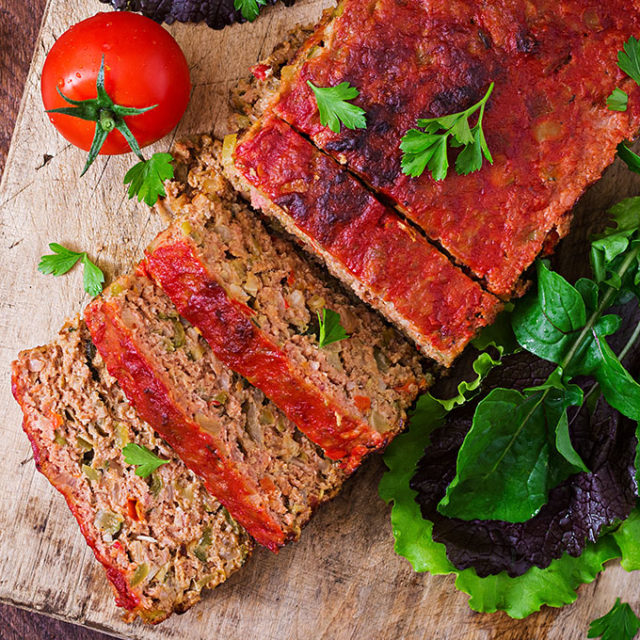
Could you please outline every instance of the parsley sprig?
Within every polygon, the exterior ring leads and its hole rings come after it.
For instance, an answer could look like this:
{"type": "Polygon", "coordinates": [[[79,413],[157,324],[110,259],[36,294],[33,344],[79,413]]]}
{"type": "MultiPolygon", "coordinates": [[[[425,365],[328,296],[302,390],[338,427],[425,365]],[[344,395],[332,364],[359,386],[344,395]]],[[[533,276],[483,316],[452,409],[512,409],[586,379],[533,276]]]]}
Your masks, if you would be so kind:
{"type": "Polygon", "coordinates": [[[313,91],[319,111],[321,125],[329,128],[333,133],[340,133],[341,122],[347,129],[366,128],[366,114],[362,108],[347,102],[359,96],[359,91],[347,82],[343,82],[334,87],[317,87],[311,82],[307,80],[307,84],[313,91]]]}
{"type": "Polygon", "coordinates": [[[171,164],[172,156],[168,153],[156,153],[148,160],[142,160],[129,169],[124,178],[124,185],[129,184],[128,195],[130,199],[137,196],[138,201],[143,201],[149,206],[153,206],[159,198],[166,196],[163,181],[173,178],[174,170],[171,164]]]}
{"type": "Polygon", "coordinates": [[[59,276],[65,274],[72,268],[81,260],[83,267],[83,282],[85,291],[92,296],[96,296],[101,293],[105,279],[104,275],[100,268],[90,260],[86,252],[75,252],[57,243],[52,243],[48,246],[54,253],[42,256],[38,266],[38,271],[44,274],[51,274],[55,276],[59,276]]]}
{"type": "Polygon", "coordinates": [[[622,603],[619,597],[615,603],[611,610],[603,616],[591,622],[588,633],[588,638],[601,638],[601,640],[632,640],[640,629],[640,620],[633,611],[628,603],[622,603]]]}
{"type": "MultiPolygon", "coordinates": [[[[636,82],[640,86],[640,42],[632,36],[628,41],[624,43],[622,51],[618,52],[618,67],[636,82]]],[[[621,88],[615,88],[611,95],[607,98],[607,105],[610,110],[617,111],[626,111],[628,104],[628,95],[621,88]]]]}
{"type": "Polygon", "coordinates": [[[234,0],[234,9],[240,12],[243,18],[250,22],[254,21],[258,17],[260,10],[260,6],[266,6],[266,0],[234,0]]]}
{"type": "Polygon", "coordinates": [[[463,147],[456,160],[455,167],[457,174],[466,175],[480,169],[485,158],[492,164],[493,160],[487,144],[482,125],[486,104],[494,89],[493,81],[482,99],[464,111],[449,115],[434,118],[417,120],[417,126],[421,129],[411,129],[402,137],[400,148],[403,152],[401,163],[403,174],[418,178],[427,168],[436,182],[445,179],[448,173],[449,164],[448,157],[448,147],[456,148],[463,147]],[[468,120],[478,112],[476,123],[472,128],[468,120]]]}
{"type": "Polygon", "coordinates": [[[640,84],[640,41],[632,36],[623,46],[623,51],[618,53],[618,66],[638,84],[640,84]]]}
{"type": "Polygon", "coordinates": [[[628,94],[620,88],[615,88],[611,95],[607,98],[607,105],[610,110],[623,112],[627,110],[628,104],[628,94]]]}
{"type": "Polygon", "coordinates": [[[339,313],[329,309],[324,308],[321,313],[317,311],[319,326],[319,333],[318,338],[319,348],[322,348],[332,343],[346,339],[350,337],[341,324],[341,319],[339,313]]]}
{"type": "Polygon", "coordinates": [[[147,448],[133,443],[129,443],[122,448],[124,458],[126,463],[137,467],[135,473],[137,475],[144,478],[148,476],[161,466],[170,462],[168,460],[160,458],[147,448]]]}
{"type": "MultiPolygon", "coordinates": [[[[624,43],[623,50],[618,52],[618,67],[636,82],[640,86],[640,41],[631,36],[628,41],[624,43]]],[[[618,155],[627,165],[630,170],[640,174],[640,157],[630,149],[627,143],[622,142],[617,147],[618,155]]],[[[610,110],[623,112],[627,110],[628,104],[628,94],[617,86],[607,100],[607,105],[610,110]]]]}

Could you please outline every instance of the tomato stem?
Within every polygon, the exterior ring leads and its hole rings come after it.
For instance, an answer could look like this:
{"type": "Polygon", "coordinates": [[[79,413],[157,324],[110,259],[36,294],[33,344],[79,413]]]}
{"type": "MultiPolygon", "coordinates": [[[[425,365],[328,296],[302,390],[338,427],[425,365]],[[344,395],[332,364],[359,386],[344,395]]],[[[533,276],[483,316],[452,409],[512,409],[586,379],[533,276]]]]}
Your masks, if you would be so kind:
{"type": "Polygon", "coordinates": [[[86,163],[80,176],[84,175],[96,158],[109,134],[115,129],[121,133],[137,157],[144,160],[138,143],[123,118],[141,114],[157,107],[157,105],[142,108],[126,107],[115,104],[104,88],[104,78],[105,56],[103,55],[96,80],[97,98],[79,101],[69,98],[57,87],[58,92],[63,99],[72,106],[48,110],[47,113],[56,113],[96,122],[95,134],[86,163]]]}
{"type": "Polygon", "coordinates": [[[116,123],[112,112],[108,110],[101,110],[100,115],[99,122],[102,129],[108,133],[112,131],[116,127],[116,123]]]}

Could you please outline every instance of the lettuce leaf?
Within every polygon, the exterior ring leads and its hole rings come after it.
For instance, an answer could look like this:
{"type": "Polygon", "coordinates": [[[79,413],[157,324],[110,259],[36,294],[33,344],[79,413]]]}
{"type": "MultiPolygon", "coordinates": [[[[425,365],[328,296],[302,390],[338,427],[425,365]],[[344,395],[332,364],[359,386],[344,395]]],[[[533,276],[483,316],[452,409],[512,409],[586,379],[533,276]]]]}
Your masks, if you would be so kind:
{"type": "Polygon", "coordinates": [[[392,502],[391,523],[395,541],[394,548],[397,553],[408,560],[416,572],[428,572],[433,575],[456,574],[456,588],[469,595],[469,606],[475,611],[488,613],[500,610],[515,618],[523,618],[545,606],[560,607],[575,601],[577,597],[576,590],[582,584],[592,582],[608,561],[622,556],[623,567],[628,570],[640,567],[640,551],[634,537],[640,536],[640,512],[634,511],[617,532],[603,536],[595,543],[589,543],[578,558],[565,554],[543,570],[534,566],[521,576],[511,578],[505,573],[480,579],[474,569],[457,570],[447,558],[445,546],[432,540],[433,523],[422,518],[419,507],[415,500],[416,492],[409,488],[409,480],[429,434],[445,419],[436,400],[423,401],[420,414],[422,419],[415,422],[407,433],[397,438],[394,444],[403,439],[405,443],[388,449],[384,458],[389,470],[382,478],[379,489],[380,496],[387,502],[392,502]]]}
{"type": "Polygon", "coordinates": [[[390,469],[382,478],[379,489],[380,495],[386,502],[392,502],[391,523],[395,541],[394,548],[397,553],[408,560],[416,572],[428,572],[433,575],[455,574],[457,588],[470,596],[468,605],[475,611],[487,613],[503,611],[513,618],[523,618],[539,610],[543,606],[560,607],[575,601],[577,597],[576,590],[582,584],[592,582],[608,561],[622,556],[622,566],[627,570],[640,568],[640,548],[636,541],[640,538],[640,514],[636,509],[616,532],[602,536],[596,543],[589,543],[578,558],[565,554],[545,569],[533,567],[522,575],[512,578],[505,571],[497,575],[480,578],[473,569],[457,570],[447,558],[445,546],[432,539],[433,523],[422,518],[419,507],[415,500],[416,492],[409,488],[409,481],[428,435],[445,420],[435,402],[423,403],[421,415],[424,419],[416,422],[407,433],[397,439],[404,438],[404,444],[385,454],[385,462],[390,469]],[[428,424],[429,416],[435,420],[435,424],[428,424]]]}
{"type": "Polygon", "coordinates": [[[385,451],[383,459],[390,471],[384,475],[379,484],[379,495],[386,503],[393,501],[391,520],[395,541],[394,550],[400,555],[409,559],[416,571],[429,571],[435,574],[456,571],[447,559],[444,546],[431,540],[431,523],[422,519],[418,505],[415,501],[416,492],[409,488],[409,482],[432,432],[444,423],[447,415],[454,407],[464,404],[480,387],[482,382],[494,367],[499,365],[501,357],[509,350],[503,344],[515,344],[511,337],[510,321],[502,319],[497,326],[504,332],[501,336],[495,326],[486,336],[477,338],[486,348],[494,347],[500,357],[494,358],[487,352],[479,353],[473,363],[474,377],[468,381],[464,380],[458,384],[456,394],[447,399],[436,398],[430,393],[423,394],[418,400],[410,421],[410,428],[392,441],[385,451]],[[432,544],[425,547],[426,540],[430,540],[432,544]]]}
{"type": "Polygon", "coordinates": [[[469,605],[474,611],[490,613],[500,610],[515,618],[523,618],[539,610],[542,606],[561,607],[575,601],[577,597],[576,589],[582,584],[592,582],[603,569],[606,562],[620,556],[620,551],[612,535],[604,535],[595,544],[591,542],[577,559],[567,554],[554,561],[545,569],[533,567],[523,575],[513,578],[504,573],[480,579],[472,568],[459,572],[456,582],[456,588],[470,595],[469,605]]]}
{"type": "Polygon", "coordinates": [[[611,534],[620,549],[621,559],[621,566],[627,571],[631,571],[640,569],[640,511],[636,508],[625,521],[621,524],[619,528],[611,534]]]}

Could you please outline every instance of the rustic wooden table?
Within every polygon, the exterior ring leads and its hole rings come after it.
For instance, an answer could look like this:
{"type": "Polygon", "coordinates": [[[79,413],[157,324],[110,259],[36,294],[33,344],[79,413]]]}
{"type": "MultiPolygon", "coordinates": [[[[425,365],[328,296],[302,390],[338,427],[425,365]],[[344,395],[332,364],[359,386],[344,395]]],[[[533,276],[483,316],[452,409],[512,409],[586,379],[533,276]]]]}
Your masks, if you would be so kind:
{"type": "MultiPolygon", "coordinates": [[[[24,86],[40,24],[46,0],[0,0],[0,176],[4,168],[15,121],[19,108],[24,86]]],[[[0,604],[0,637],[5,640],[106,640],[109,636],[13,607],[0,604]]]]}
{"type": "MultiPolygon", "coordinates": [[[[546,609],[524,621],[515,621],[502,614],[482,616],[469,611],[466,597],[454,591],[452,579],[413,573],[407,562],[393,554],[388,510],[375,495],[383,464],[373,459],[346,487],[342,495],[318,514],[300,541],[276,557],[259,549],[247,567],[190,612],[154,629],[120,624],[102,573],[84,544],[62,501],[30,465],[20,465],[29,448],[19,427],[18,409],[8,394],[7,365],[17,349],[48,341],[66,315],[81,309],[84,299],[75,274],[51,287],[47,279],[36,277],[34,265],[46,241],[74,237],[80,246],[103,246],[101,259],[110,277],[128,267],[161,224],[147,210],[132,204],[125,207],[122,180],[127,160],[115,158],[98,162],[103,171],[80,183],[76,178],[83,155],[54,136],[39,103],[37,68],[27,82],[29,111],[22,116],[5,178],[7,202],[12,203],[0,225],[7,246],[19,246],[21,250],[3,254],[5,278],[0,280],[0,378],[0,430],[6,447],[0,470],[0,502],[9,518],[0,529],[0,599],[139,638],[204,639],[214,634],[235,639],[366,638],[416,640],[582,640],[590,620],[606,612],[617,596],[623,596],[637,611],[640,606],[640,580],[613,565],[594,583],[581,588],[578,603],[559,611],[546,609]],[[37,174],[44,150],[52,156],[66,154],[37,174]],[[16,304],[3,304],[2,293],[10,291],[16,304]],[[59,219],[68,218],[61,238],[59,219]],[[49,306],[40,308],[45,295],[51,298],[49,306]],[[34,529],[47,534],[33,536],[34,529]]],[[[218,32],[176,25],[171,29],[193,60],[194,101],[176,135],[204,131],[226,120],[227,88],[246,74],[247,67],[269,52],[292,24],[313,21],[331,0],[299,0],[292,9],[275,8],[254,24],[218,32]],[[242,48],[236,47],[241,28],[242,48]]],[[[45,0],[0,0],[0,167],[2,171],[45,0]]],[[[596,215],[624,196],[640,194],[640,176],[632,176],[619,162],[582,200],[576,212],[577,225],[558,257],[562,266],[584,264],[589,211],[596,215]]],[[[0,605],[0,640],[107,639],[106,635],[0,605]]],[[[72,23],[99,9],[98,0],[50,0],[52,7],[36,52],[39,66],[55,37],[72,23]]]]}

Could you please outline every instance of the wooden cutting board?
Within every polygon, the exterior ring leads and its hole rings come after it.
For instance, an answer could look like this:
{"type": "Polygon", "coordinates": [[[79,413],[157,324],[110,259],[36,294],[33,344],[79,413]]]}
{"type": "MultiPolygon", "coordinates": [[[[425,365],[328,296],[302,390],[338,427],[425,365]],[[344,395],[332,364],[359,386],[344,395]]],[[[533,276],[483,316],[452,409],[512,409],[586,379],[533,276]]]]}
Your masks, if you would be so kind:
{"type": "MultiPolygon", "coordinates": [[[[303,533],[302,540],[275,555],[259,549],[246,567],[183,616],[175,616],[158,627],[122,623],[103,572],[94,559],[64,501],[35,470],[28,442],[20,427],[21,415],[10,394],[9,367],[18,350],[51,341],[66,317],[79,313],[88,300],[82,289],[80,269],[60,279],[37,274],[37,262],[52,240],[90,252],[111,278],[128,269],[163,223],[148,208],[127,201],[122,178],[133,157],[100,159],[84,178],[79,178],[85,155],[58,136],[43,112],[39,96],[39,76],[45,56],[57,36],[74,23],[105,8],[95,0],[49,0],[0,190],[0,431],[2,458],[0,477],[0,600],[128,638],[208,638],[277,640],[314,639],[543,640],[575,640],[586,637],[588,621],[609,609],[618,594],[640,610],[640,575],[628,574],[613,565],[594,584],[581,588],[578,603],[560,610],[546,610],[523,621],[513,621],[503,614],[481,615],[468,610],[466,596],[454,590],[452,578],[415,574],[406,561],[394,554],[388,507],[377,497],[377,484],[384,467],[379,459],[370,461],[347,485],[342,495],[321,510],[303,533]]],[[[301,0],[294,8],[268,8],[254,24],[239,25],[217,32],[202,26],[173,25],[170,29],[183,48],[190,64],[194,91],[187,113],[176,132],[156,145],[154,151],[168,149],[174,137],[213,129],[224,134],[228,88],[247,73],[250,65],[267,54],[294,24],[314,22],[331,0],[301,0]]],[[[623,196],[640,193],[640,181],[622,167],[614,167],[578,206],[579,231],[603,209],[623,196]]],[[[561,262],[575,262],[575,253],[586,246],[579,232],[561,249],[561,262]]]]}

